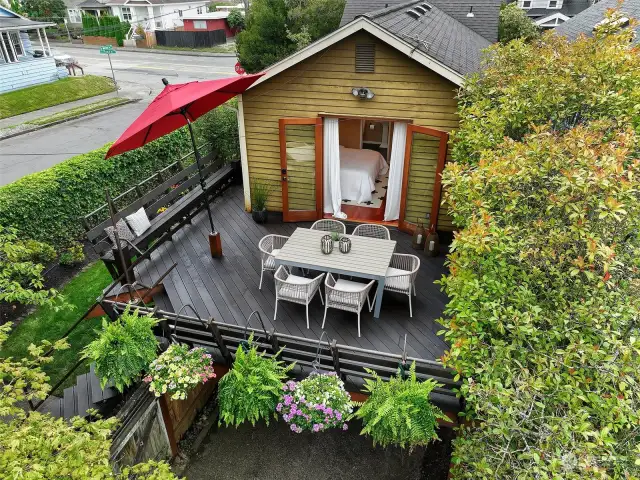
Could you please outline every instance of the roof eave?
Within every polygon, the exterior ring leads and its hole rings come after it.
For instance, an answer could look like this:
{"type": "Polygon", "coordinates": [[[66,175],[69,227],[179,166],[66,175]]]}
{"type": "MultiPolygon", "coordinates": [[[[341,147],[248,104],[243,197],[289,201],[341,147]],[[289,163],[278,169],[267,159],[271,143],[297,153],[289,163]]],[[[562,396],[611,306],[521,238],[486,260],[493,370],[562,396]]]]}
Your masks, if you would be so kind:
{"type": "Polygon", "coordinates": [[[287,69],[357,32],[363,30],[367,32],[401,52],[426,67],[442,76],[458,86],[462,85],[465,77],[460,73],[447,66],[381,27],[367,18],[359,17],[349,23],[284,59],[274,64],[266,69],[263,76],[250,87],[250,89],[287,69]]]}

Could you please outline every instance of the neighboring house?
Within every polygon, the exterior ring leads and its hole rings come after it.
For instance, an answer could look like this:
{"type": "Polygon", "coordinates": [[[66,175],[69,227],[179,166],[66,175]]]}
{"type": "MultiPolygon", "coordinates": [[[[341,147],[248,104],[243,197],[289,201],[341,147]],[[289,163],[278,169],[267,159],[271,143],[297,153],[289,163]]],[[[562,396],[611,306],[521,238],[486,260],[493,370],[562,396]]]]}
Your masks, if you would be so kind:
{"type": "Polygon", "coordinates": [[[78,28],[82,26],[82,11],[78,5],[84,1],[82,0],[64,0],[65,5],[67,8],[67,15],[66,15],[69,26],[73,28],[78,28]]]}
{"type": "Polygon", "coordinates": [[[236,30],[230,28],[226,20],[229,14],[229,11],[217,11],[200,14],[183,14],[184,31],[203,31],[224,30],[227,38],[233,37],[237,34],[236,30]]]}
{"type": "MultiPolygon", "coordinates": [[[[504,0],[431,0],[426,3],[433,5],[491,42],[496,42],[498,37],[498,22],[500,7],[504,0]]],[[[348,0],[345,6],[340,27],[354,20],[357,16],[403,3],[406,0],[348,0]]]]}
{"type": "Polygon", "coordinates": [[[250,208],[250,188],[255,182],[272,184],[269,209],[283,212],[284,221],[311,220],[343,213],[351,220],[378,221],[410,231],[430,214],[429,224],[443,230],[454,229],[444,207],[440,209],[440,174],[447,157],[448,132],[458,126],[456,91],[466,76],[481,69],[481,52],[492,43],[430,2],[413,1],[365,13],[326,36],[266,69],[264,76],[239,97],[240,143],[246,209],[250,208]]]}
{"type": "Polygon", "coordinates": [[[543,29],[551,29],[565,22],[582,11],[588,8],[598,0],[516,0],[518,7],[526,11],[528,17],[543,29]]]}
{"type": "Polygon", "coordinates": [[[60,78],[56,63],[52,55],[45,29],[45,27],[56,25],[52,23],[32,21],[4,7],[0,7],[0,93],[42,83],[50,82],[60,78]],[[35,39],[36,45],[33,45],[29,36],[30,32],[35,39]],[[39,50],[41,56],[36,56],[35,49],[39,50]]]}
{"type": "Polygon", "coordinates": [[[196,0],[188,2],[169,0],[104,0],[100,3],[96,0],[86,0],[78,6],[85,12],[96,16],[96,8],[109,14],[117,16],[123,21],[127,21],[133,24],[140,24],[148,31],[154,31],[158,29],[172,29],[183,26],[183,14],[200,14],[206,12],[208,2],[204,0],[196,0]]]}
{"type": "Polygon", "coordinates": [[[76,6],[81,10],[81,14],[92,15],[98,17],[104,15],[111,15],[111,9],[106,4],[106,2],[101,2],[97,0],[85,0],[76,6]]]}
{"type": "MultiPolygon", "coordinates": [[[[604,20],[606,11],[613,8],[617,8],[618,4],[618,0],[602,0],[583,11],[570,20],[554,29],[556,34],[567,37],[571,40],[575,39],[580,35],[591,36],[596,25],[604,20]]],[[[626,18],[631,19],[640,20],[640,0],[624,0],[620,7],[620,11],[626,18]]],[[[640,24],[636,24],[635,28],[636,32],[634,43],[638,44],[640,33],[640,24]]]]}

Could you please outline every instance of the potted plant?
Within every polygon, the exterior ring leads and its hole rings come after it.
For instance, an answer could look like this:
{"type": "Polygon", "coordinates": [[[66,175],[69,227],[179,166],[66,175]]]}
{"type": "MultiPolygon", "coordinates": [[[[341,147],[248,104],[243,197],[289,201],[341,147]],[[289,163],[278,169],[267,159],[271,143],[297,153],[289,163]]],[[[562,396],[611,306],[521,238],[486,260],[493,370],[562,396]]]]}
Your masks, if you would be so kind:
{"type": "Polygon", "coordinates": [[[268,219],[268,215],[266,207],[269,195],[270,195],[270,188],[268,184],[258,181],[254,181],[251,188],[252,206],[252,217],[256,223],[266,223],[268,219]]]}
{"type": "Polygon", "coordinates": [[[149,390],[159,397],[167,393],[172,400],[184,400],[193,389],[199,385],[205,383],[209,380],[216,377],[212,363],[211,355],[203,348],[190,348],[186,345],[182,344],[173,344],[149,365],[149,374],[142,380],[149,385],[149,390]]]}
{"type": "Polygon", "coordinates": [[[122,392],[135,381],[156,357],[158,343],[152,329],[158,321],[149,314],[141,316],[136,308],[133,312],[128,305],[125,310],[116,321],[111,322],[104,320],[102,324],[102,329],[95,340],[86,346],[83,351],[83,357],[95,363],[96,374],[100,379],[102,389],[110,380],[118,391],[122,392]]]}
{"type": "Polygon", "coordinates": [[[436,431],[439,419],[449,420],[442,411],[431,403],[429,397],[433,389],[440,386],[435,380],[417,381],[414,362],[409,369],[409,373],[406,379],[399,372],[387,382],[382,380],[374,371],[366,369],[374,378],[365,380],[364,389],[370,395],[353,416],[362,420],[364,427],[361,434],[372,436],[374,446],[379,444],[385,447],[391,444],[398,445],[403,448],[407,446],[412,449],[416,446],[425,445],[438,438],[436,431]]]}
{"type": "Polygon", "coordinates": [[[284,366],[282,361],[276,360],[279,353],[273,357],[267,357],[264,353],[259,354],[251,336],[247,345],[239,345],[232,369],[220,379],[218,393],[220,424],[232,425],[237,426],[248,420],[253,425],[263,418],[268,426],[271,414],[277,419],[275,409],[281,397],[283,381],[286,377],[287,373],[295,364],[284,366]]]}
{"type": "Polygon", "coordinates": [[[353,406],[349,395],[344,388],[344,383],[334,372],[324,374],[314,373],[300,382],[289,381],[282,387],[283,393],[281,400],[276,407],[276,411],[280,413],[293,432],[300,433],[305,430],[313,432],[319,432],[334,428],[348,429],[346,421],[352,412],[353,406]]]}

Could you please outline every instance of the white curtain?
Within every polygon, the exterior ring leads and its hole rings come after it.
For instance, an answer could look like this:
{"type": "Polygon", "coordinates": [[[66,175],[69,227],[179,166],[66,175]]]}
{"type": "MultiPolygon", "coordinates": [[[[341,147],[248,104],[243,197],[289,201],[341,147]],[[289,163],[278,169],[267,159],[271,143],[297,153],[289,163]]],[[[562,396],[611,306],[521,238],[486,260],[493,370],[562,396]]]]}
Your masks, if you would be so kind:
{"type": "Polygon", "coordinates": [[[385,212],[384,213],[384,221],[393,221],[399,219],[400,206],[402,191],[403,173],[407,128],[407,124],[402,122],[395,122],[393,131],[389,178],[387,191],[385,212]]]}
{"type": "Polygon", "coordinates": [[[341,211],[341,206],[342,200],[341,196],[340,173],[339,132],[339,124],[337,118],[325,118],[323,132],[323,182],[324,204],[324,212],[329,213],[338,218],[344,218],[345,216],[341,211]]]}

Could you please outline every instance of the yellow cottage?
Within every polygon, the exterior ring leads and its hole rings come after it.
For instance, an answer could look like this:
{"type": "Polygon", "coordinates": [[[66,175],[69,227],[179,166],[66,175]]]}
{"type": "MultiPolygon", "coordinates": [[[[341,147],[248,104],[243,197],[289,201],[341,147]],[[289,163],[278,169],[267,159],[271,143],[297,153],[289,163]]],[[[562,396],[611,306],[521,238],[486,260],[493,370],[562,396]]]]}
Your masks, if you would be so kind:
{"type": "MultiPolygon", "coordinates": [[[[447,1],[447,8],[457,5],[459,16],[434,3],[416,2],[403,3],[358,16],[327,36],[268,68],[263,77],[239,98],[240,140],[246,209],[251,207],[251,187],[257,182],[271,185],[268,210],[282,212],[284,221],[313,220],[330,217],[396,226],[410,232],[419,220],[444,232],[453,228],[441,204],[440,174],[447,159],[448,133],[458,125],[456,91],[466,75],[479,69],[481,53],[495,39],[493,30],[486,34],[486,21],[478,22],[468,1],[447,1]],[[479,34],[474,25],[482,25],[484,35],[479,34]]],[[[481,2],[477,10],[495,16],[496,31],[499,2],[481,2]]],[[[351,1],[346,8],[345,15],[354,13],[351,1]]]]}

